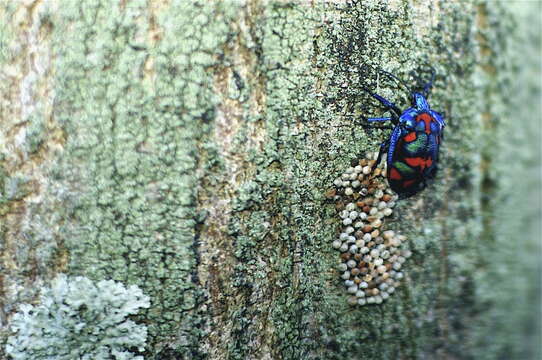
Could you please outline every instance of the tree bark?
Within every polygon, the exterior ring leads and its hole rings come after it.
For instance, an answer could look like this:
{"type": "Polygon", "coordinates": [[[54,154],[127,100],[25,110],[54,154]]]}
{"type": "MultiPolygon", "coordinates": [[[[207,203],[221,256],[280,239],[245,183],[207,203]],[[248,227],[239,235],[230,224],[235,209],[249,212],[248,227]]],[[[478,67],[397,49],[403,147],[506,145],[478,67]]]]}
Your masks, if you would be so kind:
{"type": "Polygon", "coordinates": [[[0,219],[2,242],[0,286],[2,337],[8,336],[9,320],[22,302],[35,302],[40,289],[59,273],[86,276],[94,280],[110,279],[138,285],[151,299],[151,307],[137,319],[149,328],[146,359],[523,359],[539,357],[540,311],[540,128],[540,3],[418,1],[306,2],[65,1],[5,2],[0,8],[1,173],[0,219]],[[375,88],[402,108],[408,107],[407,92],[402,86],[378,77],[376,69],[384,69],[415,86],[411,72],[423,76],[428,64],[438,74],[430,98],[431,107],[443,113],[447,122],[436,181],[421,194],[399,202],[392,224],[407,237],[413,256],[405,265],[403,286],[383,305],[351,307],[337,270],[338,254],[331,246],[340,228],[334,204],[324,196],[335,180],[361,153],[374,152],[390,132],[362,127],[365,116],[382,116],[382,110],[363,88],[375,88]]]}

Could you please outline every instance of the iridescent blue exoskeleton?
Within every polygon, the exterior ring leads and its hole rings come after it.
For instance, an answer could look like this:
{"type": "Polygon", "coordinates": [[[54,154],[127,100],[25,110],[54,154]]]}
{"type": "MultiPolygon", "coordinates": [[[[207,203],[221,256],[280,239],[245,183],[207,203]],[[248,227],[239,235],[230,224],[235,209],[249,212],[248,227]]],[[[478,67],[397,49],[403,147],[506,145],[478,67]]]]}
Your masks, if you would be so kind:
{"type": "MultiPolygon", "coordinates": [[[[394,125],[393,131],[387,140],[381,144],[379,154],[375,166],[381,161],[383,154],[387,152],[387,178],[391,188],[402,198],[411,196],[423,189],[426,185],[426,181],[434,177],[436,173],[440,146],[443,136],[444,120],[441,114],[431,109],[427,100],[436,73],[432,71],[431,80],[424,85],[422,91],[416,92],[409,90],[411,97],[411,106],[403,111],[390,101],[377,94],[365,89],[372,97],[376,99],[385,107],[391,111],[391,116],[385,117],[376,117],[368,118],[368,122],[384,122],[391,121],[394,125]]],[[[393,75],[384,71],[379,71],[387,76],[394,79],[408,88],[406,84],[393,75]]]]}

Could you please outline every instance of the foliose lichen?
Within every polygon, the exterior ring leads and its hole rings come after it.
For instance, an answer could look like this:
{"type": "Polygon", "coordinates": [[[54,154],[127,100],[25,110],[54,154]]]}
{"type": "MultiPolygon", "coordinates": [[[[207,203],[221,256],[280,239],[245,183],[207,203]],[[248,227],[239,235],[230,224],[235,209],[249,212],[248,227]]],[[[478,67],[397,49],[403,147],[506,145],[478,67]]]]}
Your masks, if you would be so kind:
{"type": "Polygon", "coordinates": [[[53,281],[50,287],[45,287],[41,289],[39,305],[24,304],[20,306],[20,312],[14,315],[11,321],[11,330],[15,333],[7,340],[6,351],[14,360],[43,359],[65,360],[72,359],[144,359],[131,351],[135,349],[143,352],[147,335],[147,327],[128,319],[130,315],[136,314],[141,308],[148,308],[150,304],[149,297],[143,294],[142,290],[133,284],[127,288],[121,283],[110,280],[103,280],[96,283],[86,277],[69,277],[60,274],[53,281]]]}

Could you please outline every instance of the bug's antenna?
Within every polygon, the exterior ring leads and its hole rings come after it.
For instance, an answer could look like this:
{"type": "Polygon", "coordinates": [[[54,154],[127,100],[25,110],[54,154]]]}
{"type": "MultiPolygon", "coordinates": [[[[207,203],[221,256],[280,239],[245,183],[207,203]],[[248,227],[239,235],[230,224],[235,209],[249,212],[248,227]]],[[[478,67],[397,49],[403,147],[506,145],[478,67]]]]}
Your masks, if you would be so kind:
{"type": "Polygon", "coordinates": [[[427,98],[429,94],[429,92],[433,85],[434,79],[435,81],[436,72],[434,68],[432,66],[431,68],[431,80],[427,83],[424,85],[423,96],[427,98]]]}
{"type": "Polygon", "coordinates": [[[406,88],[409,93],[411,92],[411,90],[405,82],[398,78],[394,75],[386,71],[380,69],[379,72],[393,79],[406,88]]]}

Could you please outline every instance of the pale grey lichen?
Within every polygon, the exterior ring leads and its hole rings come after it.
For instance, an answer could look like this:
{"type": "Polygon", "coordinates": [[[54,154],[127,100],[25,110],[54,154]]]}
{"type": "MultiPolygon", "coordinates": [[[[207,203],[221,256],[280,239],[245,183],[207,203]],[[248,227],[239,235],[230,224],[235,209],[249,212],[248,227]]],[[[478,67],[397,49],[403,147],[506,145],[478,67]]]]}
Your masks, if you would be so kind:
{"type": "Polygon", "coordinates": [[[40,359],[57,360],[80,359],[144,359],[130,351],[136,349],[143,352],[147,335],[146,325],[139,325],[126,317],[137,313],[142,308],[148,308],[150,304],[148,296],[144,295],[141,289],[134,285],[127,288],[121,283],[110,280],[103,280],[96,283],[85,277],[70,277],[61,274],[53,280],[51,287],[44,287],[41,291],[39,305],[22,304],[19,312],[11,319],[11,330],[15,333],[7,340],[6,351],[14,360],[40,359]]]}

